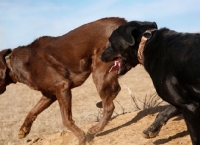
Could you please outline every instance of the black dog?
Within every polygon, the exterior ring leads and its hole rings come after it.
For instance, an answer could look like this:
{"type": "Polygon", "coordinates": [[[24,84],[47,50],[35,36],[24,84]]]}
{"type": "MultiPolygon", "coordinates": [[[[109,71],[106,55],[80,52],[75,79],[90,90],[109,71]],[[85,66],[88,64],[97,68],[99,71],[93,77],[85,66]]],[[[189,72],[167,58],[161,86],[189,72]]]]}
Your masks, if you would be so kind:
{"type": "Polygon", "coordinates": [[[168,102],[174,106],[182,113],[189,131],[192,141],[193,145],[200,145],[200,124],[199,126],[200,118],[200,51],[200,35],[196,33],[197,34],[185,33],[180,33],[164,28],[159,30],[153,29],[144,29],[143,26],[147,22],[132,22],[121,26],[116,30],[114,31],[109,39],[111,46],[107,48],[104,52],[101,57],[102,61],[107,62],[117,59],[120,67],[116,68],[120,74],[120,68],[122,68],[127,64],[120,63],[122,59],[133,66],[133,67],[139,63],[142,63],[152,79],[154,85],[159,96],[164,100],[168,102]]]}
{"type": "MultiPolygon", "coordinates": [[[[113,67],[111,67],[110,71],[114,71],[117,70],[119,75],[120,74],[124,75],[124,71],[125,66],[130,66],[135,67],[139,62],[137,58],[137,49],[141,40],[139,38],[141,38],[143,33],[148,29],[157,29],[157,27],[156,23],[151,23],[152,27],[146,27],[142,26],[145,24],[149,24],[150,22],[141,23],[139,22],[134,21],[132,22],[128,22],[127,24],[123,25],[120,27],[115,31],[113,33],[110,38],[111,46],[112,47],[107,48],[101,57],[102,61],[107,62],[118,59],[113,67]],[[131,37],[137,38],[139,39],[135,40],[131,37]],[[135,48],[134,49],[130,48],[129,49],[130,46],[135,48]],[[122,53],[124,56],[123,58],[121,55],[122,53]],[[133,42],[134,43],[136,44],[134,46],[133,42]],[[123,50],[118,49],[122,48],[123,50]],[[123,49],[124,48],[128,48],[127,49],[123,49]],[[117,46],[117,48],[114,47],[117,46]],[[120,52],[117,51],[119,50],[120,52]]],[[[170,106],[165,109],[158,114],[155,120],[148,128],[143,131],[143,137],[147,138],[151,138],[157,136],[160,131],[163,125],[171,118],[181,113],[175,107],[170,105],[170,106]]]]}

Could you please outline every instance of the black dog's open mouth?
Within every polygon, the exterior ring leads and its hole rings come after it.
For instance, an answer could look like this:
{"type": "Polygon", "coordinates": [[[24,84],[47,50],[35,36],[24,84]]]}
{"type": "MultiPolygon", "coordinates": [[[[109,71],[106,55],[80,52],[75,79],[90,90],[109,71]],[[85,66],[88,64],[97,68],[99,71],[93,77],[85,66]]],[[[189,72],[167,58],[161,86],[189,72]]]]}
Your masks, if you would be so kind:
{"type": "Polygon", "coordinates": [[[109,72],[116,71],[118,72],[118,75],[123,75],[124,74],[132,68],[132,66],[125,62],[127,61],[121,58],[118,58],[118,59],[114,61],[114,65],[110,68],[109,72]]]}
{"type": "Polygon", "coordinates": [[[109,48],[105,50],[102,54],[100,58],[103,62],[113,62],[114,60],[114,63],[109,70],[109,72],[117,71],[118,75],[123,75],[131,69],[134,65],[133,66],[130,64],[130,60],[127,59],[127,58],[120,56],[122,55],[117,52],[113,52],[113,51],[109,46],[109,48]]]}
{"type": "Polygon", "coordinates": [[[114,65],[110,68],[109,72],[116,71],[118,71],[118,75],[120,73],[121,69],[121,61],[120,60],[116,60],[114,63],[114,65]]]}

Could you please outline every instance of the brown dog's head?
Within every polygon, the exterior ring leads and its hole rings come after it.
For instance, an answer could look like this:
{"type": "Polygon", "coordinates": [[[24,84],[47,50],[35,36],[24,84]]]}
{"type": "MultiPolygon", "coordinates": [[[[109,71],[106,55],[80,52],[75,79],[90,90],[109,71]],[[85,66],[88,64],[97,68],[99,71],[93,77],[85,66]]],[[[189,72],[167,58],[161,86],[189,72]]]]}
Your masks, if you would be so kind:
{"type": "Polygon", "coordinates": [[[143,34],[146,30],[153,29],[157,29],[157,26],[155,22],[146,22],[132,21],[122,25],[112,33],[109,39],[110,45],[102,54],[101,56],[101,60],[105,62],[109,62],[115,60],[115,64],[110,70],[110,71],[117,70],[119,75],[123,75],[127,72],[133,67],[134,67],[139,63],[137,57],[137,52],[140,41],[143,34]]]}
{"type": "Polygon", "coordinates": [[[11,82],[12,84],[12,80],[9,75],[9,70],[8,70],[5,58],[5,56],[11,53],[11,50],[10,49],[7,49],[0,51],[0,94],[4,93],[6,89],[6,86],[10,84],[11,82]]]}

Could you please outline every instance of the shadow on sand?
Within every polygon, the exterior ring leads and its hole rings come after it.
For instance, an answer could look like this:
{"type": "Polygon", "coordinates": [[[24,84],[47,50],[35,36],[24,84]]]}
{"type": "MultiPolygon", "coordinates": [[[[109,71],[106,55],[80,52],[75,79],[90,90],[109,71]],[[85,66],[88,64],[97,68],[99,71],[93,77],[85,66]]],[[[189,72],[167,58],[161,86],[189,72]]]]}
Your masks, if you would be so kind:
{"type": "MultiPolygon", "coordinates": [[[[107,130],[96,135],[97,136],[103,136],[115,131],[124,127],[131,125],[133,123],[135,123],[144,117],[150,114],[154,114],[159,112],[163,110],[169,106],[170,105],[166,105],[164,106],[160,106],[152,108],[147,108],[149,109],[142,110],[139,112],[137,114],[134,118],[124,124],[121,125],[111,129],[107,130]]],[[[159,144],[164,144],[174,139],[179,138],[185,136],[187,136],[189,134],[188,131],[182,131],[184,132],[180,132],[176,134],[165,139],[159,139],[154,142],[154,144],[158,145],[159,144]]],[[[178,116],[173,120],[179,120],[183,119],[182,115],[178,116]]]]}

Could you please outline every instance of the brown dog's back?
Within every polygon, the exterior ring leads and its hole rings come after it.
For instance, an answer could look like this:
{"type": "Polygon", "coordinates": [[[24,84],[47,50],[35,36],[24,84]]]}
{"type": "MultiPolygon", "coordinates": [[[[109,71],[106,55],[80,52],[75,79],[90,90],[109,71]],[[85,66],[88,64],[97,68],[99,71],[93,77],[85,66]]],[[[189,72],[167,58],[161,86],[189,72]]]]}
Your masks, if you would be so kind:
{"type": "Polygon", "coordinates": [[[106,43],[113,30],[117,28],[120,25],[126,22],[123,18],[104,18],[99,20],[83,25],[77,28],[62,36],[56,37],[45,36],[37,39],[29,45],[25,46],[19,47],[13,50],[12,54],[13,58],[11,63],[17,62],[21,61],[20,66],[17,64],[13,65],[13,71],[17,71],[17,77],[20,82],[27,83],[36,89],[40,89],[38,84],[34,84],[39,79],[45,80],[46,77],[50,78],[53,76],[48,76],[47,70],[54,72],[55,71],[60,74],[63,78],[67,78],[73,81],[73,87],[81,85],[89,75],[93,68],[97,67],[94,62],[99,62],[99,56],[101,52],[105,49],[106,43]],[[35,76],[41,76],[41,78],[34,78],[35,76]],[[25,82],[25,80],[30,80],[30,82],[25,82]],[[31,80],[36,80],[33,84],[31,80]],[[23,73],[28,72],[33,74],[23,73]]]}

